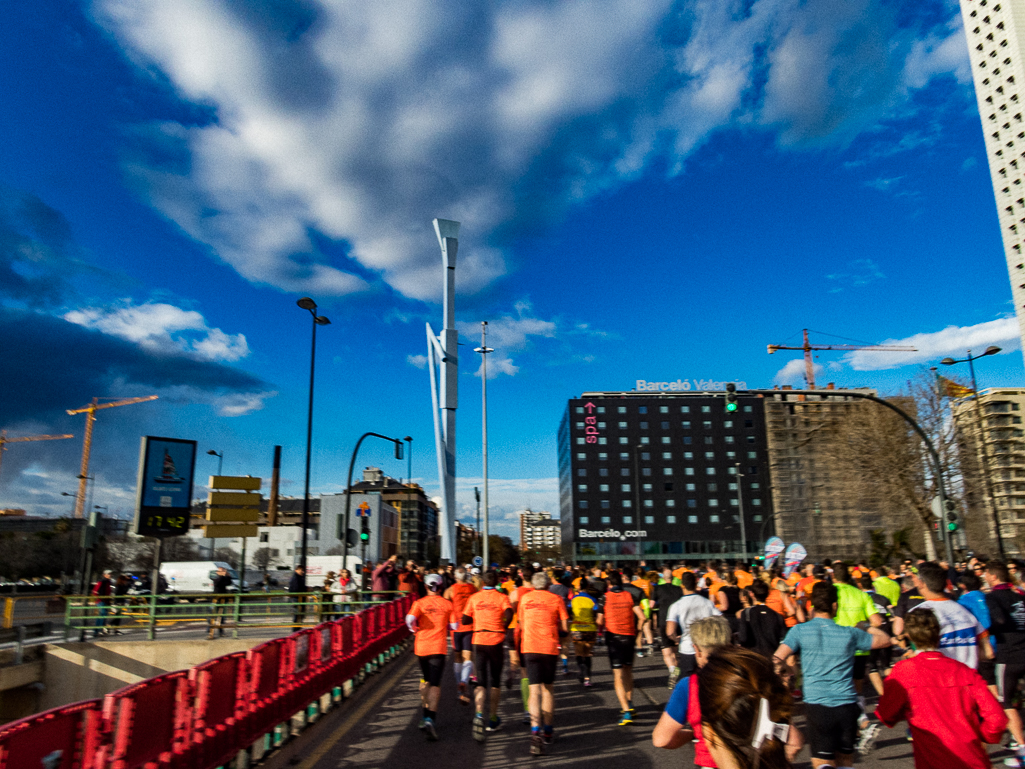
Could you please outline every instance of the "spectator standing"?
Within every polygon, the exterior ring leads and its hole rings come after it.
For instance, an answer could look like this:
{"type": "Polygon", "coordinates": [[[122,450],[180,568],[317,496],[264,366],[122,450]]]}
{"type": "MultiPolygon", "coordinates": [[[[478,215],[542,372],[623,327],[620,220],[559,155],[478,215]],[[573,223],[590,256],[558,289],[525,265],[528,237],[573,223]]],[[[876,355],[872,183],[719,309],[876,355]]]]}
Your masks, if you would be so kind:
{"type": "MultiPolygon", "coordinates": [[[[105,570],[91,589],[91,595],[96,599],[95,604],[97,611],[94,629],[94,638],[106,633],[105,626],[111,605],[111,598],[113,591],[112,570],[105,570]]],[[[84,630],[82,638],[84,641],[84,630]]]]}
{"type": "Polygon", "coordinates": [[[219,566],[216,571],[216,575],[212,582],[212,590],[214,595],[212,609],[212,615],[209,619],[208,639],[214,639],[216,628],[218,637],[224,635],[224,615],[227,609],[229,599],[227,595],[229,587],[234,583],[224,566],[219,566]]]}
{"type": "Polygon", "coordinates": [[[371,588],[373,592],[372,600],[377,601],[384,601],[388,599],[387,593],[395,589],[394,581],[397,576],[397,569],[396,564],[398,559],[397,555],[393,555],[385,561],[379,564],[372,572],[372,581],[371,588]]]}
{"type": "Polygon", "coordinates": [[[293,624],[296,628],[305,620],[305,607],[307,587],[306,584],[305,571],[302,566],[297,566],[290,579],[288,590],[292,595],[293,607],[293,624]]]}

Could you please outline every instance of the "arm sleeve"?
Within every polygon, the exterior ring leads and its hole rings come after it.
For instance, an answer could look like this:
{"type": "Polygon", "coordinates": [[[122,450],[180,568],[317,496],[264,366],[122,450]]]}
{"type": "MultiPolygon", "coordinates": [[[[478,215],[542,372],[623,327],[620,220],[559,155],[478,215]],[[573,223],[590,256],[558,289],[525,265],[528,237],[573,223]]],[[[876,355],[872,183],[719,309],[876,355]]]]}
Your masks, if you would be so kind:
{"type": "Polygon", "coordinates": [[[793,653],[797,653],[801,648],[799,637],[799,633],[797,629],[800,625],[794,627],[787,633],[782,642],[782,644],[787,646],[793,653]]]}
{"type": "Polygon", "coordinates": [[[682,726],[687,725],[688,721],[689,694],[691,677],[687,676],[682,679],[674,688],[669,700],[664,710],[671,718],[682,726]]]}
{"type": "Polygon", "coordinates": [[[906,689],[896,676],[892,675],[884,681],[884,691],[879,700],[876,711],[876,716],[889,727],[893,727],[898,721],[902,720],[904,710],[908,702],[908,697],[906,689]]]}
{"type": "Polygon", "coordinates": [[[999,742],[1008,724],[1008,718],[1000,704],[989,690],[981,676],[976,673],[973,678],[972,693],[978,706],[981,719],[980,732],[984,741],[991,744],[999,742]]]}

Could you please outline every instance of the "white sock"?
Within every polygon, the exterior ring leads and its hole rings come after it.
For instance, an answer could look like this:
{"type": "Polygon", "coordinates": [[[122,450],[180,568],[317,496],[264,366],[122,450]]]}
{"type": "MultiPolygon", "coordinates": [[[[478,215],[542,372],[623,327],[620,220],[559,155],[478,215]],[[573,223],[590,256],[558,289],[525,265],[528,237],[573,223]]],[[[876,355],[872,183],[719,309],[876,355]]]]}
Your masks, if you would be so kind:
{"type": "Polygon", "coordinates": [[[460,680],[464,683],[469,683],[470,678],[472,673],[472,662],[467,661],[463,663],[462,675],[460,680]]]}
{"type": "Polygon", "coordinates": [[[453,661],[453,667],[454,675],[457,681],[461,681],[462,677],[463,661],[453,661]]]}

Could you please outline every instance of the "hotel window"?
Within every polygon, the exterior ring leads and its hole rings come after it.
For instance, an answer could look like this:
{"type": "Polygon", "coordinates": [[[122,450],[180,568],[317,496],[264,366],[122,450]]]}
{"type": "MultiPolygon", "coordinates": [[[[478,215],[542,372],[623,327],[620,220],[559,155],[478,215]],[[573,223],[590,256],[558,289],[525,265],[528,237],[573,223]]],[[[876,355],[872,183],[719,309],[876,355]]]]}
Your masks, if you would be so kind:
{"type": "Polygon", "coordinates": [[[758,523],[762,521],[763,517],[762,515],[754,515],[753,518],[753,522],[758,523]]]}
{"type": "Polygon", "coordinates": [[[752,505],[755,506],[761,506],[762,502],[760,498],[755,498],[753,499],[752,500],[752,505]]]}
{"type": "Polygon", "coordinates": [[[673,499],[667,499],[665,503],[666,507],[675,507],[675,500],[673,499]]]}
{"type": "Polygon", "coordinates": [[[618,424],[618,428],[621,429],[626,429],[627,427],[627,422],[623,421],[619,421],[618,424]]]}
{"type": "Polygon", "coordinates": [[[653,500],[649,499],[645,499],[644,501],[643,499],[643,506],[647,508],[649,508],[653,507],[653,500]]]}
{"type": "Polygon", "coordinates": [[[664,467],[663,470],[663,475],[668,476],[672,476],[673,474],[673,469],[670,467],[664,467]]]}
{"type": "Polygon", "coordinates": [[[625,436],[621,436],[620,438],[619,436],[619,442],[621,445],[625,445],[629,443],[629,439],[625,436]]]}
{"type": "Polygon", "coordinates": [[[650,483],[646,483],[642,484],[642,490],[646,492],[651,492],[652,490],[652,484],[650,483]]]}
{"type": "Polygon", "coordinates": [[[607,460],[608,456],[606,452],[599,452],[598,457],[599,460],[607,460]]]}
{"type": "Polygon", "coordinates": [[[724,422],[724,429],[732,429],[733,427],[733,422],[730,420],[728,420],[724,422]]]}
{"type": "Polygon", "coordinates": [[[747,428],[751,428],[754,426],[753,421],[754,420],[745,420],[745,427],[747,428]]]}
{"type": "Polygon", "coordinates": [[[718,507],[719,503],[717,499],[709,499],[707,503],[709,507],[718,507]]]}
{"type": "Polygon", "coordinates": [[[604,509],[610,509],[610,501],[608,500],[601,500],[601,508],[604,509]]]}
{"type": "Polygon", "coordinates": [[[622,507],[625,508],[632,508],[632,501],[628,499],[622,501],[622,507]]]}
{"type": "Polygon", "coordinates": [[[685,421],[681,422],[681,427],[684,429],[690,429],[691,427],[691,422],[689,421],[685,421]]]}
{"type": "Polygon", "coordinates": [[[621,491],[624,493],[629,493],[631,490],[631,485],[629,484],[621,484],[621,491]]]}
{"type": "Polygon", "coordinates": [[[707,486],[707,490],[710,492],[717,492],[717,484],[715,483],[708,483],[707,486]]]}
{"type": "Polygon", "coordinates": [[[727,451],[726,454],[726,458],[729,460],[734,460],[736,457],[736,452],[732,451],[727,451]]]}
{"type": "Polygon", "coordinates": [[[602,524],[609,524],[611,521],[611,517],[609,516],[602,516],[600,520],[602,524]]]}
{"type": "Polygon", "coordinates": [[[661,441],[663,444],[667,444],[671,443],[671,438],[668,436],[662,436],[661,441]]]}
{"type": "Polygon", "coordinates": [[[689,499],[688,498],[687,503],[688,508],[696,508],[697,506],[697,501],[694,499],[689,499]]]}
{"type": "Polygon", "coordinates": [[[645,476],[650,477],[652,474],[652,469],[649,467],[645,467],[641,469],[641,472],[644,477],[645,476]]]}
{"type": "Polygon", "coordinates": [[[583,414],[584,412],[584,408],[580,406],[576,406],[578,407],[575,407],[575,413],[578,414],[583,414]]]}
{"type": "Polygon", "coordinates": [[[671,460],[672,458],[672,453],[670,452],[663,452],[662,455],[662,459],[665,460],[671,460]]]}
{"type": "Polygon", "coordinates": [[[706,451],[704,455],[705,459],[708,460],[714,460],[714,452],[710,451],[706,451]]]}
{"type": "Polygon", "coordinates": [[[606,422],[602,421],[597,422],[597,427],[600,429],[605,429],[606,427],[606,422]]]}
{"type": "Polygon", "coordinates": [[[713,467],[707,467],[706,470],[706,474],[712,476],[710,475],[715,475],[715,468],[713,467]]]}
{"type": "Polygon", "coordinates": [[[621,414],[625,414],[627,413],[627,409],[623,406],[619,406],[618,408],[617,406],[617,413],[621,414]]]}
{"type": "Polygon", "coordinates": [[[583,421],[579,421],[575,423],[575,428],[579,430],[581,430],[585,428],[585,424],[583,421]]]}
{"type": "Polygon", "coordinates": [[[587,485],[585,484],[578,484],[578,491],[581,492],[586,492],[587,490],[587,485]]]}
{"type": "Polygon", "coordinates": [[[599,468],[599,476],[606,477],[608,476],[608,468],[602,467],[603,468],[599,468]]]}
{"type": "Polygon", "coordinates": [[[742,410],[746,413],[752,413],[754,408],[750,405],[745,405],[742,410]]]}
{"type": "Polygon", "coordinates": [[[755,437],[756,436],[750,435],[748,436],[747,437],[747,442],[753,444],[756,442],[755,437]]]}
{"type": "Polygon", "coordinates": [[[704,441],[705,444],[713,444],[714,440],[712,436],[705,436],[704,441]]]}
{"type": "Polygon", "coordinates": [[[578,445],[582,445],[586,443],[585,437],[584,436],[580,436],[576,438],[576,442],[578,445]]]}
{"type": "Polygon", "coordinates": [[[670,428],[670,424],[668,421],[662,421],[660,424],[661,429],[665,430],[670,428]]]}
{"type": "Polygon", "coordinates": [[[606,412],[605,407],[603,406],[599,406],[596,410],[598,414],[605,414],[606,412]]]}
{"type": "Polygon", "coordinates": [[[711,413],[711,407],[707,405],[701,407],[702,414],[703,413],[711,413]]]}
{"type": "Polygon", "coordinates": [[[654,524],[654,516],[644,516],[644,520],[645,524],[654,524]]]}
{"type": "Polygon", "coordinates": [[[730,505],[733,506],[738,506],[738,500],[735,498],[731,498],[730,501],[730,505]]]}
{"type": "Polygon", "coordinates": [[[750,488],[753,489],[760,489],[760,484],[757,482],[751,482],[750,484],[750,488]]]}
{"type": "Polygon", "coordinates": [[[580,460],[585,460],[586,458],[586,453],[581,452],[577,452],[577,459],[580,460]]]}
{"type": "Polygon", "coordinates": [[[629,477],[631,471],[629,467],[623,467],[621,468],[620,469],[620,475],[623,477],[629,477]]]}
{"type": "Polygon", "coordinates": [[[692,492],[696,490],[696,484],[692,483],[687,483],[685,486],[685,490],[689,492],[692,492]]]}
{"type": "Polygon", "coordinates": [[[674,515],[668,515],[666,518],[666,522],[670,524],[675,524],[676,522],[676,516],[674,515]]]}
{"type": "Polygon", "coordinates": [[[738,485],[736,482],[732,482],[728,484],[728,489],[731,491],[736,491],[738,487],[738,485]]]}
{"type": "Polygon", "coordinates": [[[748,458],[751,459],[756,459],[757,457],[757,452],[751,451],[752,452],[748,452],[748,458]]]}
{"type": "Polygon", "coordinates": [[[600,492],[608,492],[609,490],[609,485],[607,484],[600,484],[599,489],[600,492]]]}
{"type": "Polygon", "coordinates": [[[650,453],[648,452],[641,452],[641,459],[644,460],[650,460],[650,453]]]}
{"type": "Polygon", "coordinates": [[[588,507],[588,501],[586,500],[579,500],[578,503],[578,508],[581,509],[587,509],[588,507]]]}
{"type": "Polygon", "coordinates": [[[712,422],[710,421],[703,421],[703,429],[709,430],[712,429],[712,422]]]}
{"type": "Polygon", "coordinates": [[[719,516],[717,515],[710,515],[709,518],[709,522],[715,524],[719,523],[720,521],[719,516]]]}
{"type": "Polygon", "coordinates": [[[639,423],[639,427],[643,430],[647,430],[649,426],[648,427],[648,422],[644,421],[639,423]]]}
{"type": "Polygon", "coordinates": [[[659,413],[668,413],[669,411],[669,407],[667,406],[660,406],[659,409],[659,413]]]}
{"type": "Polygon", "coordinates": [[[577,470],[577,475],[582,477],[586,476],[586,469],[582,468],[581,468],[577,470]]]}
{"type": "Polygon", "coordinates": [[[629,454],[625,452],[621,452],[623,453],[620,453],[619,458],[621,461],[625,461],[629,459],[629,454]]]}
{"type": "Polygon", "coordinates": [[[632,524],[632,516],[623,516],[622,520],[624,524],[632,524]]]}
{"type": "Polygon", "coordinates": [[[735,442],[734,436],[727,435],[724,439],[725,443],[730,444],[734,444],[735,442]]]}
{"type": "Polygon", "coordinates": [[[689,414],[690,412],[690,407],[685,405],[680,407],[680,413],[685,414],[689,414]]]}
{"type": "Polygon", "coordinates": [[[692,441],[692,440],[691,436],[684,436],[683,439],[683,444],[686,445],[691,445],[692,441]]]}
{"type": "Polygon", "coordinates": [[[697,524],[698,522],[698,517],[695,515],[692,515],[688,516],[688,523],[693,524],[697,524]]]}
{"type": "Polygon", "coordinates": [[[650,442],[648,436],[641,436],[639,442],[641,444],[647,444],[650,442]]]}
{"type": "Polygon", "coordinates": [[[671,482],[665,482],[664,485],[664,490],[666,491],[670,491],[670,492],[674,490],[674,484],[671,482]]]}
{"type": "Polygon", "coordinates": [[[696,473],[695,472],[693,467],[688,467],[684,468],[684,474],[688,476],[692,476],[696,473]]]}
{"type": "Polygon", "coordinates": [[[638,413],[643,415],[647,414],[647,407],[645,406],[640,406],[638,409],[638,413]]]}
{"type": "Polygon", "coordinates": [[[693,452],[689,451],[685,451],[687,452],[684,452],[683,457],[685,460],[689,460],[693,459],[693,452]]]}
{"type": "Polygon", "coordinates": [[[599,445],[607,445],[607,438],[605,437],[599,437],[598,442],[599,445]]]}
{"type": "Polygon", "coordinates": [[[586,516],[581,516],[577,519],[579,524],[588,524],[589,520],[590,519],[586,516]]]}

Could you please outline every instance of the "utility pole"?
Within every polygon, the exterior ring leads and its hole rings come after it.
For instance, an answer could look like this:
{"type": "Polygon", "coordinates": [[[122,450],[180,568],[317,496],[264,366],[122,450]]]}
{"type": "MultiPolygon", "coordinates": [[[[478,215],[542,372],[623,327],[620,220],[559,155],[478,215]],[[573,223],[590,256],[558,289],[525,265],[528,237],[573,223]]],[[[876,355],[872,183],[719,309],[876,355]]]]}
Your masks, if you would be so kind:
{"type": "Polygon", "coordinates": [[[482,380],[482,414],[483,478],[483,571],[487,570],[489,566],[489,517],[488,494],[488,449],[487,426],[487,380],[486,355],[495,351],[491,348],[487,348],[486,341],[487,321],[481,321],[481,346],[473,351],[481,354],[482,360],[481,376],[482,380]]]}
{"type": "Polygon", "coordinates": [[[746,525],[744,512],[741,479],[742,476],[740,463],[735,463],[735,477],[737,484],[737,493],[740,527],[742,558],[745,563],[747,562],[747,555],[746,525]]]}
{"type": "Polygon", "coordinates": [[[480,528],[481,522],[480,518],[481,512],[481,497],[479,487],[474,487],[474,493],[476,501],[476,523],[475,536],[476,542],[475,544],[474,555],[477,556],[481,555],[481,532],[480,528]]]}

